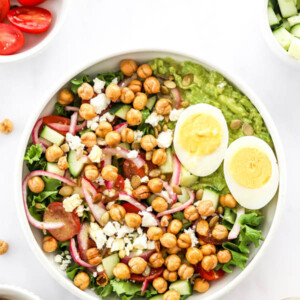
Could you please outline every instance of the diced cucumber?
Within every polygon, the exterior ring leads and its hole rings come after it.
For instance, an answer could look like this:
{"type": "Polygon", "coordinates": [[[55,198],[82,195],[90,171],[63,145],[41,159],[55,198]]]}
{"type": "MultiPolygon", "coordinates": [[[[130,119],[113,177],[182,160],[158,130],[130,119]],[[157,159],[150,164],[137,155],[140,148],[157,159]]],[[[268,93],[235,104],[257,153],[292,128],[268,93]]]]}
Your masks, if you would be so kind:
{"type": "Polygon", "coordinates": [[[154,297],[149,298],[149,300],[163,300],[163,295],[159,294],[161,295],[152,296],[154,297]]]}
{"type": "Polygon", "coordinates": [[[290,33],[296,37],[300,38],[300,24],[297,24],[292,27],[290,32],[292,32],[290,33]]]}
{"type": "Polygon", "coordinates": [[[47,126],[44,126],[44,127],[40,134],[41,137],[53,143],[53,144],[57,144],[59,146],[64,142],[65,138],[63,135],[54,130],[47,126]]]}
{"type": "Polygon", "coordinates": [[[69,170],[72,176],[74,177],[78,177],[80,174],[83,168],[85,163],[82,160],[82,159],[77,160],[76,155],[76,151],[71,149],[68,155],[68,160],[69,170]]]}
{"type": "Polygon", "coordinates": [[[47,162],[46,171],[57,174],[57,175],[64,176],[65,172],[64,170],[60,170],[57,165],[57,163],[55,163],[47,162]]]}
{"type": "Polygon", "coordinates": [[[276,14],[276,16],[279,22],[282,21],[282,18],[280,14],[278,14],[280,13],[276,14]]]}
{"type": "Polygon", "coordinates": [[[278,0],[279,8],[280,6],[281,15],[285,18],[287,18],[292,16],[297,15],[298,11],[294,0],[278,0]]]}
{"type": "Polygon", "coordinates": [[[89,128],[86,128],[86,129],[79,131],[79,135],[82,136],[84,134],[88,132],[92,132],[93,131],[89,128]]]}
{"type": "Polygon", "coordinates": [[[117,104],[112,107],[109,112],[112,114],[113,114],[121,118],[122,119],[126,120],[126,117],[127,113],[131,108],[131,106],[130,105],[126,105],[119,103],[121,104],[117,104]]]}
{"type": "Polygon", "coordinates": [[[158,196],[156,194],[152,194],[148,199],[147,197],[147,202],[150,207],[152,203],[152,201],[158,196]]]}
{"type": "Polygon", "coordinates": [[[297,9],[300,10],[300,0],[297,0],[297,9]]]}
{"type": "Polygon", "coordinates": [[[148,98],[146,105],[147,108],[151,111],[153,108],[157,99],[158,98],[154,95],[155,96],[150,96],[152,97],[148,98]]]}
{"type": "Polygon", "coordinates": [[[171,149],[167,149],[166,151],[167,157],[167,159],[165,163],[161,166],[160,165],[160,169],[163,174],[172,173],[173,169],[173,159],[171,151],[171,149]]]}
{"type": "Polygon", "coordinates": [[[287,20],[289,23],[290,27],[292,27],[297,24],[300,24],[300,16],[298,15],[296,16],[294,16],[287,19],[287,20]]]}
{"type": "Polygon", "coordinates": [[[179,185],[186,187],[190,187],[194,184],[195,184],[198,178],[198,177],[192,174],[188,171],[182,166],[181,167],[181,171],[179,185]]]}
{"type": "Polygon", "coordinates": [[[300,39],[296,37],[294,37],[290,45],[288,52],[289,55],[294,58],[298,60],[300,60],[300,39]]]}
{"type": "Polygon", "coordinates": [[[289,23],[285,18],[282,23],[282,27],[289,31],[290,29],[290,24],[289,23]]]}
{"type": "Polygon", "coordinates": [[[187,188],[183,187],[181,187],[182,194],[177,196],[178,201],[181,201],[179,202],[184,203],[188,201],[190,197],[188,192],[187,188]]]}
{"type": "Polygon", "coordinates": [[[102,260],[102,264],[107,276],[109,279],[113,278],[113,270],[115,266],[119,263],[120,259],[118,254],[117,253],[106,257],[102,260]]]}
{"type": "Polygon", "coordinates": [[[272,7],[268,7],[268,15],[269,25],[271,26],[278,25],[279,23],[279,21],[272,7]]]}
{"type": "Polygon", "coordinates": [[[273,33],[276,39],[282,47],[286,50],[288,50],[292,41],[293,37],[285,28],[281,27],[279,27],[279,28],[273,31],[273,33]]]}
{"type": "Polygon", "coordinates": [[[207,188],[204,188],[202,199],[201,201],[207,200],[211,200],[212,201],[215,208],[216,209],[217,209],[219,201],[219,192],[215,190],[216,189],[209,187],[205,187],[207,188]]]}
{"type": "Polygon", "coordinates": [[[175,282],[171,284],[170,283],[169,290],[173,290],[178,292],[181,295],[190,295],[192,294],[192,290],[191,285],[189,280],[179,280],[175,282]]]}

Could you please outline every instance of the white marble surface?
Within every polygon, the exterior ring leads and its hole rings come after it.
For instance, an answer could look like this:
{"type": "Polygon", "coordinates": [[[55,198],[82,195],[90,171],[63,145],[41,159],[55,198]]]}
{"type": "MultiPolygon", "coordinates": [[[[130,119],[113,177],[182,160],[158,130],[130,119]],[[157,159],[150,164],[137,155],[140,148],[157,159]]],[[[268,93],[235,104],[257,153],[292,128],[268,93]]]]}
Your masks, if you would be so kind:
{"type": "Polygon", "coordinates": [[[202,57],[206,57],[239,76],[252,87],[265,104],[278,127],[284,146],[288,164],[289,188],[280,229],[257,269],[241,284],[222,299],[242,299],[246,300],[259,299],[271,300],[300,295],[300,267],[299,252],[300,248],[299,227],[300,202],[298,193],[300,161],[299,157],[300,135],[299,117],[300,109],[300,96],[299,91],[300,69],[287,65],[275,56],[264,40],[260,26],[260,10],[262,6],[262,0],[188,0],[184,1],[166,0],[109,0],[73,0],[73,4],[62,30],[49,47],[42,53],[26,61],[8,65],[0,65],[0,119],[9,118],[14,121],[15,129],[10,136],[0,135],[0,186],[2,193],[0,200],[0,238],[8,241],[10,248],[8,253],[0,258],[0,283],[18,285],[32,291],[45,300],[60,299],[75,299],[55,281],[40,264],[31,251],[23,235],[17,218],[14,198],[15,156],[23,128],[35,107],[49,87],[65,75],[90,59],[121,50],[141,48],[165,48],[177,50],[202,57]]]}

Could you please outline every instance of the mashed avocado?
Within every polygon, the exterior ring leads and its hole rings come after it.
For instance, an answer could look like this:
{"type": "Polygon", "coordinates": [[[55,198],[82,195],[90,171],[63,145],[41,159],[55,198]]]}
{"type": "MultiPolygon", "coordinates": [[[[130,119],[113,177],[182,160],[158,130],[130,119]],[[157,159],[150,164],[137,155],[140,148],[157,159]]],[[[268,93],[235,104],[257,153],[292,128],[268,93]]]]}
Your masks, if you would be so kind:
{"type": "MultiPolygon", "coordinates": [[[[261,116],[250,100],[237,89],[230,84],[223,76],[215,71],[208,71],[202,66],[191,61],[177,62],[170,58],[157,58],[149,63],[151,66],[155,75],[159,77],[168,78],[172,74],[180,91],[182,99],[189,102],[191,105],[199,103],[207,103],[220,109],[225,117],[228,126],[229,134],[229,144],[240,137],[244,136],[242,129],[232,130],[229,126],[232,120],[240,120],[244,123],[250,124],[254,130],[254,135],[264,140],[273,148],[272,140],[261,116]],[[193,82],[187,86],[183,86],[183,77],[189,74],[194,74],[193,82]]],[[[219,169],[211,175],[201,178],[200,182],[193,187],[195,190],[207,185],[211,185],[220,190],[223,194],[229,192],[223,174],[223,164],[219,169]]]]}

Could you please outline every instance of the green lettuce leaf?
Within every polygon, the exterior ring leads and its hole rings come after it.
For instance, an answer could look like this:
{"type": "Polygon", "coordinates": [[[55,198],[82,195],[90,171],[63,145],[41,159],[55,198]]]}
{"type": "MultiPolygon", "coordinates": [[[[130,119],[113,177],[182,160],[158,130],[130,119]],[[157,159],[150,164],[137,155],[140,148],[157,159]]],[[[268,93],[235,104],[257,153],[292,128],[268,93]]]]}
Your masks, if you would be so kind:
{"type": "Polygon", "coordinates": [[[66,273],[69,278],[73,281],[77,273],[79,273],[81,271],[85,271],[85,268],[84,267],[79,265],[75,263],[75,264],[67,268],[66,273]]]}
{"type": "Polygon", "coordinates": [[[245,265],[248,260],[248,255],[241,253],[239,247],[235,244],[231,242],[224,242],[222,245],[224,249],[226,249],[230,251],[232,256],[232,261],[231,259],[228,263],[224,264],[222,269],[226,272],[228,273],[232,273],[232,271],[230,268],[230,266],[236,266],[242,269],[246,268],[245,267],[245,265]]]}
{"type": "Polygon", "coordinates": [[[89,77],[89,75],[83,74],[81,77],[72,79],[71,82],[70,86],[71,90],[74,94],[77,94],[78,88],[85,82],[89,83],[90,85],[92,82],[92,81],[89,77]]]}
{"type": "Polygon", "coordinates": [[[124,74],[120,71],[118,72],[109,72],[98,75],[97,78],[103,81],[105,81],[105,86],[107,86],[112,82],[114,78],[117,78],[119,83],[124,77],[124,74]]]}
{"type": "Polygon", "coordinates": [[[110,282],[111,286],[112,284],[113,290],[118,296],[121,296],[123,294],[127,295],[128,296],[132,296],[141,291],[141,289],[142,285],[138,283],[133,283],[129,281],[121,281],[111,280],[110,282]]]}
{"type": "Polygon", "coordinates": [[[262,232],[251,227],[247,225],[242,225],[241,231],[240,232],[238,241],[239,245],[239,248],[242,253],[251,253],[248,247],[252,242],[257,248],[259,245],[259,241],[264,239],[262,236],[262,232]]]}
{"type": "Polygon", "coordinates": [[[27,150],[24,159],[26,162],[27,160],[29,164],[33,164],[35,161],[39,161],[41,157],[42,153],[42,149],[39,144],[35,145],[32,144],[27,150]]]}
{"type": "Polygon", "coordinates": [[[95,293],[99,295],[99,296],[103,298],[108,296],[112,293],[113,289],[112,284],[111,286],[110,282],[105,286],[103,287],[99,286],[95,287],[94,292],[95,290],[95,293]]]}
{"type": "Polygon", "coordinates": [[[54,115],[68,117],[69,115],[69,114],[64,108],[64,106],[57,102],[56,104],[55,102],[55,108],[54,115]]]}
{"type": "Polygon", "coordinates": [[[252,212],[247,214],[241,215],[238,221],[241,225],[248,225],[256,227],[256,226],[260,225],[261,222],[263,218],[264,217],[259,215],[255,212],[252,212]]]}

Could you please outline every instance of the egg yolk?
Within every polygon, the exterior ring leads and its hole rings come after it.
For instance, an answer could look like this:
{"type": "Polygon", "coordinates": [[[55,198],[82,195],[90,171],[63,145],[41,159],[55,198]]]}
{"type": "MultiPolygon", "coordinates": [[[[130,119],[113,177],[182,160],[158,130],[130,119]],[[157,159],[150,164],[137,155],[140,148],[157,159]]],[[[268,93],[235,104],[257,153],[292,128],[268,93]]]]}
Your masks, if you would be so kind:
{"type": "Polygon", "coordinates": [[[251,189],[256,189],[261,187],[266,184],[269,180],[271,176],[272,172],[272,166],[270,161],[267,155],[263,152],[255,148],[243,148],[235,153],[230,162],[229,166],[229,170],[234,180],[240,185],[246,188],[251,189]]]}
{"type": "Polygon", "coordinates": [[[212,154],[221,144],[223,133],[222,127],[218,121],[213,116],[201,113],[190,116],[184,121],[181,127],[179,135],[179,142],[182,147],[190,153],[194,155],[201,156],[212,154]]]}

